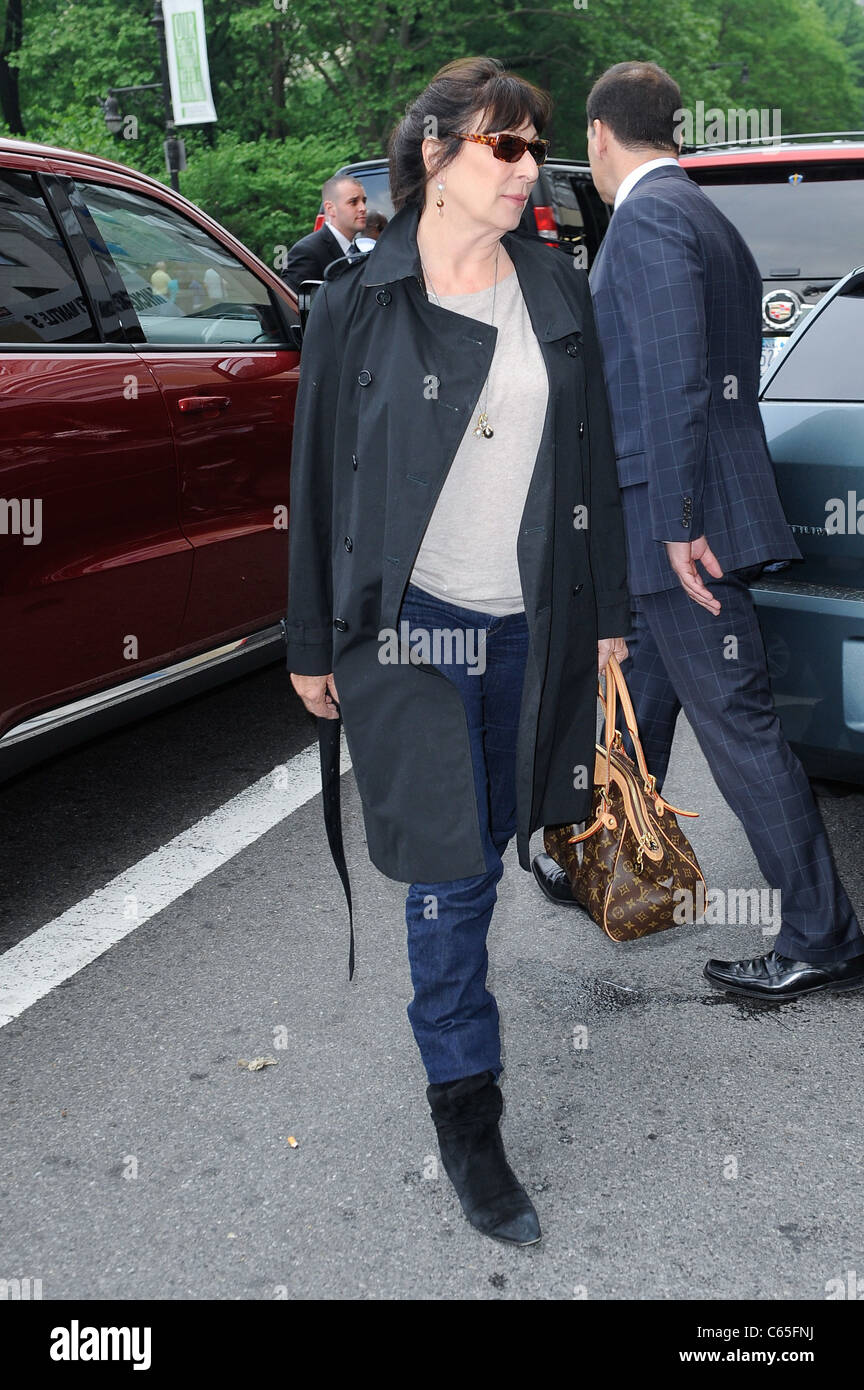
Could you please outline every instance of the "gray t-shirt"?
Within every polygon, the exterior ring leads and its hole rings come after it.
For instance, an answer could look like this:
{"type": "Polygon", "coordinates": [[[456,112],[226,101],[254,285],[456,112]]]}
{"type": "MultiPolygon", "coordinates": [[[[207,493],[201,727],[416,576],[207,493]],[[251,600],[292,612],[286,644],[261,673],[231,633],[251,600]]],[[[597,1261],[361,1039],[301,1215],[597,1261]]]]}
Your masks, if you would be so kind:
{"type": "MultiPolygon", "coordinates": [[[[548,400],[548,376],[515,271],[497,283],[494,319],[498,334],[489,377],[488,402],[485,407],[494,436],[475,438],[473,431],[487,395],[484,384],[432,514],[411,574],[412,584],[452,604],[499,616],[525,611],[516,551],[520,524],[542,434],[548,400]]],[[[493,287],[481,291],[440,297],[441,307],[490,324],[493,287]]]]}

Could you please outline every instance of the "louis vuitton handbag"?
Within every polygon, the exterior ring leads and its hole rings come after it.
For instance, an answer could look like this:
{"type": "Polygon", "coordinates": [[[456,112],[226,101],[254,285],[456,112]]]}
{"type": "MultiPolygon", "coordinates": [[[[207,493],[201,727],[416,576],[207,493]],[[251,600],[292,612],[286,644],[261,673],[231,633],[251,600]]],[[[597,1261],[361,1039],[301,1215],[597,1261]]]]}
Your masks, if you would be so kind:
{"type": "Polygon", "coordinates": [[[606,666],[606,693],[599,692],[605,716],[605,744],[597,744],[594,775],[593,822],[578,836],[573,825],[546,826],[543,845],[553,860],[566,872],[575,898],[614,942],[633,940],[667,929],[682,920],[694,921],[705,911],[705,881],[692,847],[677,822],[676,816],[695,817],[698,813],[684,812],[668,804],[656,789],[654,777],[648,772],[630,697],[618,661],[613,655],[606,666]],[[615,726],[619,700],[636,755],[635,765],[625,751],[620,733],[615,726]],[[689,905],[689,913],[673,915],[683,902],[689,905]]]}

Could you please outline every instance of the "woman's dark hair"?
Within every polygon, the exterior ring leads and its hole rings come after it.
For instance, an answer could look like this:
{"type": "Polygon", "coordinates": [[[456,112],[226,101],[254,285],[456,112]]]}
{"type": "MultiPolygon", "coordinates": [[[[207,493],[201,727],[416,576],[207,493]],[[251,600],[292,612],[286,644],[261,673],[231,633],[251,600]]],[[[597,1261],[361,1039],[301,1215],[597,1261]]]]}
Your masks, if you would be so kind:
{"type": "Polygon", "coordinates": [[[421,146],[425,136],[437,136],[443,142],[433,173],[437,173],[456,158],[463,142],[449,137],[452,132],[465,132],[478,115],[483,115],[479,133],[514,130],[531,120],[539,136],[549,119],[553,103],[549,94],[515,73],[506,72],[500,60],[482,56],[454,60],[440,69],[423,92],[409,105],[403,118],[391,133],[388,145],[391,196],[396,211],[407,205],[423,208],[429,174],[424,163],[421,146]]]}
{"type": "Polygon", "coordinates": [[[676,126],[680,129],[682,102],[680,89],[669,74],[653,62],[622,62],[607,69],[594,84],[588,96],[586,106],[589,125],[595,119],[601,119],[625,148],[636,149],[647,147],[665,150],[677,154],[680,149],[675,137],[676,126]]]}

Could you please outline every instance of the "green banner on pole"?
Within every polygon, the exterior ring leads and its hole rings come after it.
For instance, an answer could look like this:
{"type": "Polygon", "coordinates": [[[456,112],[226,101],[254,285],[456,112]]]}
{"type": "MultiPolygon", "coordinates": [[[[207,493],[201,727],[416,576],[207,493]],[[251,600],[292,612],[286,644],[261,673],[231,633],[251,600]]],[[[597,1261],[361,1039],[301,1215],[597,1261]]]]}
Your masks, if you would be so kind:
{"type": "Polygon", "coordinates": [[[179,126],[213,121],[217,119],[211,92],[203,4],[203,0],[162,0],[174,124],[179,126]]]}

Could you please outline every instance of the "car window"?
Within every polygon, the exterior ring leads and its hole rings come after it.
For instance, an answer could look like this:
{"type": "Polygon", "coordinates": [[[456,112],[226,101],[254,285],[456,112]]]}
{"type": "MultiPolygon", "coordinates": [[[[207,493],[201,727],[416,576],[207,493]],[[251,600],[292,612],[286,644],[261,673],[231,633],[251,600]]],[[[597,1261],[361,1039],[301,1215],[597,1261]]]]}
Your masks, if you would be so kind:
{"type": "Polygon", "coordinates": [[[577,194],[576,180],[567,172],[553,169],[546,174],[557,217],[558,226],[563,238],[580,241],[584,240],[584,217],[577,194]]]}
{"type": "Polygon", "coordinates": [[[742,167],[710,170],[691,164],[686,169],[738,229],[754,255],[763,279],[823,278],[837,280],[864,261],[864,166],[854,161],[815,165],[809,162],[753,168],[742,167]]]}
{"type": "Polygon", "coordinates": [[[159,201],[124,188],[79,182],[77,186],[115,264],[140,321],[146,343],[168,346],[279,344],[285,337],[268,287],[204,229],[159,201]]]}
{"type": "Polygon", "coordinates": [[[570,172],[552,169],[548,174],[562,244],[569,250],[581,245],[588,249],[590,261],[594,258],[607,228],[609,217],[608,212],[599,197],[590,178],[570,172]]]}
{"type": "Polygon", "coordinates": [[[800,336],[784,353],[780,366],[763,395],[766,400],[803,400],[857,402],[864,400],[864,356],[860,350],[864,338],[864,278],[850,282],[848,292],[839,294],[814,316],[800,336]]]}
{"type": "Polygon", "coordinates": [[[353,175],[362,185],[367,195],[367,214],[373,211],[381,212],[389,221],[394,215],[394,209],[390,192],[388,168],[365,170],[356,171],[353,175]]]}
{"type": "Polygon", "coordinates": [[[36,178],[31,173],[0,169],[0,346],[99,342],[88,304],[57,228],[41,194],[36,178]]]}

